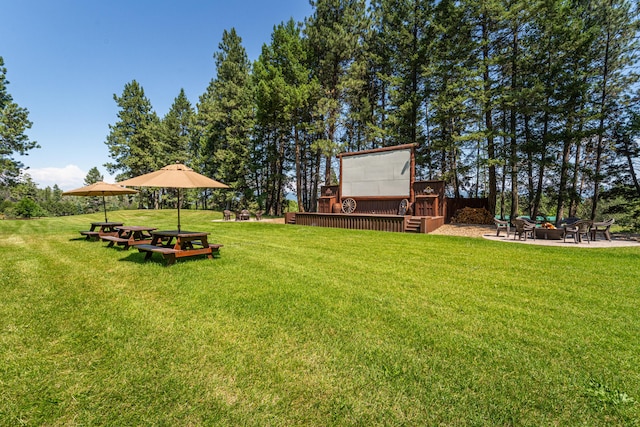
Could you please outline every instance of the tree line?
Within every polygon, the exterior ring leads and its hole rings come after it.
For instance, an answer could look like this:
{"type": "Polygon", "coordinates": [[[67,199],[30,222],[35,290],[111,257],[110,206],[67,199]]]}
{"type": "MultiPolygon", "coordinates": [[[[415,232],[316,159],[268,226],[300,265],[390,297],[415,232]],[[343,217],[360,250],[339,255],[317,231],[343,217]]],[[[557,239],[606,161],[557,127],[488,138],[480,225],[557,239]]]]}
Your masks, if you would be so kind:
{"type": "MultiPolygon", "coordinates": [[[[311,0],[313,11],[303,22],[290,21],[277,24],[256,61],[249,61],[239,34],[233,28],[224,31],[214,58],[215,75],[194,106],[181,89],[165,117],[158,117],[139,82],[131,81],[114,99],[120,110],[106,140],[111,160],[104,166],[123,180],[178,161],[231,186],[233,191],[193,191],[184,203],[201,207],[257,207],[272,215],[281,215],[288,192],[294,192],[300,211],[315,211],[320,184],[336,183],[336,153],[413,143],[417,143],[417,178],[446,180],[448,193],[453,196],[487,197],[491,211],[500,215],[542,215],[595,217],[617,211],[634,212],[640,211],[640,186],[636,175],[640,150],[637,139],[640,133],[638,86],[638,4],[627,0],[456,0],[311,0]]],[[[154,208],[177,203],[170,189],[141,192],[140,204],[154,208]]]]}

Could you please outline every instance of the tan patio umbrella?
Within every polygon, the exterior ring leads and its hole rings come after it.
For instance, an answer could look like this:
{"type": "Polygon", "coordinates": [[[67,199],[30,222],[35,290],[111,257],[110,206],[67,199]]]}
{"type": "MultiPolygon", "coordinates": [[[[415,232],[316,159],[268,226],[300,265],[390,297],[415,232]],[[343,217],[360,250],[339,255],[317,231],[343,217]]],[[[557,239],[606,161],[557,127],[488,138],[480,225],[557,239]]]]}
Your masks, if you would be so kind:
{"type": "Polygon", "coordinates": [[[102,196],[103,206],[105,217],[105,222],[108,222],[106,209],[105,196],[114,196],[128,194],[135,194],[139,192],[136,190],[125,188],[121,186],[100,181],[90,185],[62,193],[63,196],[102,196]]]}
{"type": "Polygon", "coordinates": [[[180,189],[185,188],[230,188],[225,184],[221,183],[198,173],[183,164],[177,163],[163,167],[159,170],[123,181],[117,183],[120,185],[128,186],[151,187],[155,187],[178,188],[178,231],[180,231],[180,189]]]}

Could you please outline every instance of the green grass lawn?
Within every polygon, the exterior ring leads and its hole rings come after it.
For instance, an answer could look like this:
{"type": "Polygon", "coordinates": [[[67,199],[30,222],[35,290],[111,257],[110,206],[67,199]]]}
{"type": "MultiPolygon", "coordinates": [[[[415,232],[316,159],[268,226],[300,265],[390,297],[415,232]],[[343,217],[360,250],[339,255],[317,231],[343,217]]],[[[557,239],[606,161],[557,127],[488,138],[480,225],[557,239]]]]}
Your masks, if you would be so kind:
{"type": "MultiPolygon", "coordinates": [[[[166,268],[159,257],[143,263],[144,254],[106,247],[106,243],[81,241],[78,231],[103,218],[101,214],[22,221],[0,221],[0,425],[101,425],[232,426],[511,425],[515,426],[578,425],[639,425],[640,409],[640,248],[589,249],[508,244],[481,239],[347,230],[260,223],[211,222],[222,214],[202,211],[182,211],[182,229],[211,232],[210,242],[223,244],[220,259],[182,259],[166,268]]],[[[110,220],[169,229],[176,227],[176,211],[117,211],[109,213],[110,220]]]]}

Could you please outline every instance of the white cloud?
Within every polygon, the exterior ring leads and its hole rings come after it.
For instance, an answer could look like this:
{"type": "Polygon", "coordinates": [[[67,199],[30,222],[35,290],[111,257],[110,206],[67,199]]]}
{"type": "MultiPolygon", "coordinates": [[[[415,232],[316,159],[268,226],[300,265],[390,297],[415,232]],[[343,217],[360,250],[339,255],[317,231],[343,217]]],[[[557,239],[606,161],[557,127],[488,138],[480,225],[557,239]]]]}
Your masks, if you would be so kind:
{"type": "Polygon", "coordinates": [[[40,188],[52,187],[56,184],[63,190],[65,191],[84,186],[84,180],[87,174],[87,172],[74,165],[68,165],[62,168],[51,167],[39,168],[33,168],[25,170],[24,173],[28,174],[38,186],[40,188]]]}

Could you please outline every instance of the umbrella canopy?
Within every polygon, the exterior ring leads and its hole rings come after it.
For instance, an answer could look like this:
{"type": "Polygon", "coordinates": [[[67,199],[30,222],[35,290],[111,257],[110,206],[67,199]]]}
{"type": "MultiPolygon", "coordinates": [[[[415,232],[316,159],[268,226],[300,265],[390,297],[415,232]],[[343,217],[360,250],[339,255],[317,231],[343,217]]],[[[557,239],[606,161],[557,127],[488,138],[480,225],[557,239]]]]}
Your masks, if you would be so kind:
{"type": "Polygon", "coordinates": [[[160,170],[119,182],[118,185],[148,187],[157,187],[178,188],[178,230],[180,230],[180,188],[230,188],[224,184],[200,174],[183,164],[177,163],[163,167],[160,170]]]}
{"type": "Polygon", "coordinates": [[[183,188],[230,188],[225,184],[221,183],[198,173],[183,164],[176,163],[164,167],[159,170],[123,181],[117,183],[120,185],[131,186],[154,187],[183,188]]]}
{"type": "Polygon", "coordinates": [[[105,222],[108,222],[107,217],[105,200],[104,196],[113,196],[129,194],[135,194],[139,191],[136,190],[125,188],[121,186],[100,181],[90,185],[62,193],[63,196],[102,196],[103,206],[105,217],[105,222]]]}

